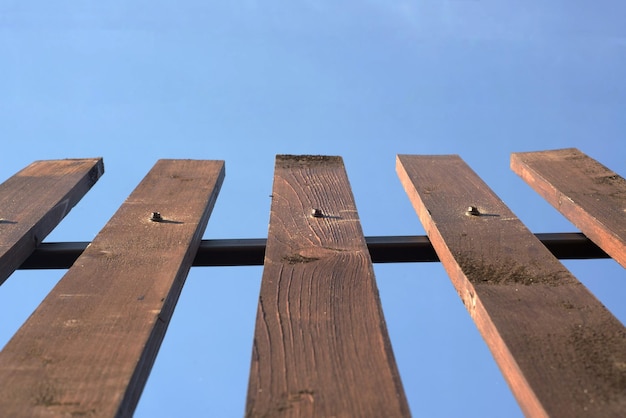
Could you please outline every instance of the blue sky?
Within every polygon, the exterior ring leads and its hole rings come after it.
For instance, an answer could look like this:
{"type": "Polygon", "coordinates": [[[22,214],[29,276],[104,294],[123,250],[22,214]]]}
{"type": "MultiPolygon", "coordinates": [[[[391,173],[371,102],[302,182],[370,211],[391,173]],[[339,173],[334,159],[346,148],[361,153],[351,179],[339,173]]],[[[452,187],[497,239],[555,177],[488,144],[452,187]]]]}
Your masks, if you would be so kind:
{"type": "MultiPolygon", "coordinates": [[[[576,231],[572,226],[509,170],[510,152],[577,147],[624,176],[626,157],[626,28],[626,5],[619,1],[552,1],[412,0],[216,2],[186,1],[0,1],[0,182],[34,160],[103,156],[106,174],[46,241],[91,241],[158,158],[225,159],[227,176],[204,238],[266,237],[275,153],[343,155],[366,235],[412,235],[424,232],[395,174],[395,154],[460,154],[534,232],[576,231]]],[[[416,416],[514,417],[522,414],[440,264],[375,265],[388,327],[412,412],[416,416]]],[[[231,417],[243,415],[261,267],[192,269],[163,346],[136,412],[136,417],[205,416],[231,417]]],[[[0,289],[0,345],[4,344],[65,272],[61,271],[16,272],[0,289]]],[[[610,259],[564,263],[625,323],[625,271],[610,259]]]]}

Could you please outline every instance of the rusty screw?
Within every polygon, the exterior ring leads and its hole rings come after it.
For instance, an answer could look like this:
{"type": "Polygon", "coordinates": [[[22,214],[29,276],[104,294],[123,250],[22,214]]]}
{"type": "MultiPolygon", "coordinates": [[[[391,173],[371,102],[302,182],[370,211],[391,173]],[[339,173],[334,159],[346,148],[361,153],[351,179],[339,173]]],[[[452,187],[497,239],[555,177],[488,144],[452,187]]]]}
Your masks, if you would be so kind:
{"type": "Polygon", "coordinates": [[[314,208],[316,209],[312,209],[311,214],[312,217],[321,218],[324,216],[322,211],[320,210],[322,209],[314,208]]]}
{"type": "Polygon", "coordinates": [[[473,206],[469,206],[467,209],[466,214],[469,216],[480,216],[480,212],[477,207],[473,206]]]}
{"type": "Polygon", "coordinates": [[[151,216],[149,219],[154,222],[161,222],[163,219],[160,213],[161,212],[152,212],[151,216]]]}

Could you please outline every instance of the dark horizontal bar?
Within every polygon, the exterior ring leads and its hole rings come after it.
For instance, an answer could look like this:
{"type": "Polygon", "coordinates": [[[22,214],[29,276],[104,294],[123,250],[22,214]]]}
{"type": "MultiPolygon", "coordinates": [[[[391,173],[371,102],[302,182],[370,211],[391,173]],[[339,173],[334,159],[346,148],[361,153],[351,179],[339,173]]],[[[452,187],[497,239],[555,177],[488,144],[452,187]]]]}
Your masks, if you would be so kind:
{"type": "MultiPolygon", "coordinates": [[[[263,265],[266,239],[216,239],[202,241],[192,266],[240,266],[263,265]]],[[[428,262],[435,262],[439,261],[428,238],[424,236],[377,236],[365,238],[373,263],[428,262]]],[[[535,236],[559,259],[593,259],[610,258],[607,254],[581,233],[540,233],[535,236]]],[[[60,243],[42,243],[19,268],[24,269],[67,269],[72,265],[89,243],[85,242],[64,242],[60,243]]]]}

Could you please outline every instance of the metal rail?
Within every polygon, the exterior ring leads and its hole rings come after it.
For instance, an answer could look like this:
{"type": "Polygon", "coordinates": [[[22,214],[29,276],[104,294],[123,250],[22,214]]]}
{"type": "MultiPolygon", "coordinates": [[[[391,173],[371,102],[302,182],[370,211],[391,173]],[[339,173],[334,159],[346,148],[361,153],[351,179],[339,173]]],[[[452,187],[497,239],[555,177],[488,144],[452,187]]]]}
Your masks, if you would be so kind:
{"type": "MultiPolygon", "coordinates": [[[[202,241],[192,266],[240,266],[263,265],[266,239],[214,239],[202,241]]],[[[439,260],[427,236],[374,236],[365,238],[373,263],[428,262],[438,262],[439,260]]],[[[559,259],[595,259],[610,258],[606,253],[581,233],[539,233],[534,235],[559,259]]],[[[25,262],[18,269],[67,269],[73,264],[87,246],[89,242],[62,242],[60,243],[42,243],[25,262]]]]}

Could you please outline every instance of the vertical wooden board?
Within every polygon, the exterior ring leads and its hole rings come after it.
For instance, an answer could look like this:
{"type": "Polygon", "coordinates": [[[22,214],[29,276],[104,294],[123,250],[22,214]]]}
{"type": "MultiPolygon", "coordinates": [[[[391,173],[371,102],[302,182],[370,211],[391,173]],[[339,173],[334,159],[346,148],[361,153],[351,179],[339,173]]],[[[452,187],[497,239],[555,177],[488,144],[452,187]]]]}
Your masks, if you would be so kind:
{"type": "Polygon", "coordinates": [[[400,155],[397,161],[398,174],[447,273],[485,340],[525,414],[534,417],[626,417],[626,329],[581,283],[566,270],[473,171],[457,156],[420,156],[400,155]],[[477,211],[466,211],[472,205],[477,211]]]}
{"type": "Polygon", "coordinates": [[[224,163],[220,161],[160,160],[143,180],[70,269],[0,353],[0,410],[4,416],[19,417],[67,416],[128,416],[132,414],[150,371],[205,228],[224,176],[224,163]],[[161,222],[150,221],[152,212],[161,212],[161,222]]]}
{"type": "Polygon", "coordinates": [[[393,355],[382,312],[370,257],[363,236],[350,186],[340,157],[310,156],[277,156],[269,230],[257,317],[246,411],[247,417],[366,417],[403,417],[410,415],[393,355]]]}
{"type": "Polygon", "coordinates": [[[0,284],[4,282],[28,257],[42,240],[49,234],[95,183],[105,171],[101,157],[94,159],[78,159],[38,161],[31,164],[0,185],[0,284]]]}
{"type": "Polygon", "coordinates": [[[619,175],[575,148],[548,151],[516,153],[511,154],[511,169],[608,254],[624,267],[626,267],[626,180],[619,175]]]}

